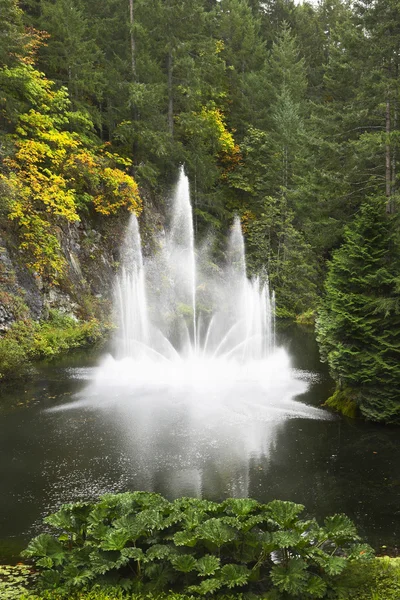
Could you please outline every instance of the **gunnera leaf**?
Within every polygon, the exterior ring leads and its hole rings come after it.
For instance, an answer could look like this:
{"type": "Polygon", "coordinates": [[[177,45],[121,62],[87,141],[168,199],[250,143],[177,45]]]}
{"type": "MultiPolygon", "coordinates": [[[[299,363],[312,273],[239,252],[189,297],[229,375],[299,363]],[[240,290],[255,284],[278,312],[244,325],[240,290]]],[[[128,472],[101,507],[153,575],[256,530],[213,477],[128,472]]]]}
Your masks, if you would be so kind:
{"type": "Polygon", "coordinates": [[[243,565],[231,564],[227,564],[222,567],[220,571],[219,576],[221,580],[228,588],[232,588],[236,586],[241,586],[246,584],[249,580],[251,572],[248,568],[243,565]]]}
{"type": "Polygon", "coordinates": [[[198,585],[194,585],[187,588],[189,592],[193,592],[202,595],[212,594],[223,586],[223,582],[217,579],[213,578],[204,580],[198,585]]]}
{"type": "Polygon", "coordinates": [[[164,563],[152,563],[145,566],[144,572],[146,577],[150,580],[149,588],[155,591],[162,591],[166,589],[170,583],[176,577],[176,573],[172,572],[174,570],[164,563]]]}
{"type": "Polygon", "coordinates": [[[197,508],[191,507],[183,513],[183,521],[184,527],[188,530],[194,529],[207,519],[208,519],[207,513],[203,510],[198,510],[197,508]]]}
{"type": "Polygon", "coordinates": [[[222,504],[223,509],[225,510],[227,514],[231,514],[242,517],[248,515],[256,510],[260,505],[256,500],[247,498],[230,498],[225,501],[222,504]]]}
{"type": "Polygon", "coordinates": [[[156,544],[149,548],[146,552],[145,556],[147,561],[151,561],[157,559],[168,559],[173,556],[178,554],[178,551],[172,546],[164,545],[160,544],[156,544]]]}
{"type": "Polygon", "coordinates": [[[329,538],[338,544],[360,540],[356,528],[352,520],[344,514],[337,514],[326,518],[324,521],[324,527],[329,538]]]}
{"type": "Polygon", "coordinates": [[[354,561],[360,561],[369,560],[373,558],[375,553],[372,547],[365,543],[363,544],[355,544],[351,546],[351,550],[348,554],[348,559],[354,561]]]}
{"type": "Polygon", "coordinates": [[[176,546],[184,546],[193,547],[197,544],[197,539],[195,534],[189,531],[181,531],[176,533],[173,537],[173,542],[174,542],[176,546]]]}
{"type": "Polygon", "coordinates": [[[299,514],[304,511],[304,506],[300,504],[296,504],[288,501],[274,500],[266,505],[266,510],[269,515],[270,519],[280,527],[285,529],[290,528],[296,523],[299,514]]]}
{"type": "Polygon", "coordinates": [[[179,556],[173,556],[170,561],[175,570],[180,571],[186,573],[193,571],[195,569],[197,562],[193,556],[189,555],[181,555],[179,556]]]}
{"type": "Polygon", "coordinates": [[[338,556],[328,556],[323,566],[324,570],[327,574],[332,576],[339,575],[345,569],[347,562],[346,558],[338,556]]]}
{"type": "Polygon", "coordinates": [[[26,549],[21,554],[25,557],[29,558],[44,557],[49,557],[54,565],[61,565],[66,558],[66,554],[62,544],[49,534],[43,533],[31,540],[26,549]]]}
{"type": "Polygon", "coordinates": [[[294,595],[298,595],[305,590],[308,577],[306,564],[301,558],[290,559],[287,565],[274,565],[271,569],[270,576],[273,583],[281,592],[287,592],[294,595]]]}
{"type": "Polygon", "coordinates": [[[235,530],[223,523],[222,519],[212,518],[199,526],[195,531],[197,538],[209,541],[219,547],[228,542],[234,540],[237,536],[235,530]]]}
{"type": "Polygon", "coordinates": [[[324,598],[327,590],[327,583],[320,577],[316,576],[312,576],[308,579],[306,590],[309,595],[316,598],[324,598]]]}
{"type": "Polygon", "coordinates": [[[218,557],[208,554],[197,560],[196,569],[199,573],[200,576],[205,576],[214,575],[216,571],[220,568],[220,560],[218,557]]]}
{"type": "Polygon", "coordinates": [[[283,530],[272,533],[272,541],[280,548],[286,548],[306,545],[307,541],[303,538],[301,534],[295,531],[286,531],[283,530]]]}
{"type": "Polygon", "coordinates": [[[109,529],[105,537],[100,546],[104,550],[120,550],[125,547],[126,544],[130,538],[129,532],[125,530],[117,529],[109,529]]]}

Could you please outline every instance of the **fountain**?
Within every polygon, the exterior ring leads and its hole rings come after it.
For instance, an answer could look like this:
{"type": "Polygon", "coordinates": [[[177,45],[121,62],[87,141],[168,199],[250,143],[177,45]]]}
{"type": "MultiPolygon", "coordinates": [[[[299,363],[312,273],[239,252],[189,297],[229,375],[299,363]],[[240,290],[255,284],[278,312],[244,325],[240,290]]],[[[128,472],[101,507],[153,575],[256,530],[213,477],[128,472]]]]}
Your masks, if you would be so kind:
{"type": "Polygon", "coordinates": [[[195,246],[188,180],[182,169],[171,209],[170,225],[158,241],[158,250],[144,259],[137,218],[131,215],[121,249],[121,265],[115,284],[115,309],[118,325],[112,350],[88,376],[88,385],[74,396],[74,401],[49,409],[53,412],[78,410],[92,427],[97,422],[101,439],[112,432],[112,441],[105,446],[106,459],[118,447],[118,458],[113,459],[111,468],[120,469],[123,464],[124,482],[119,489],[143,489],[161,491],[169,496],[212,494],[217,486],[223,495],[247,496],[252,481],[251,465],[274,454],[277,441],[292,419],[330,419],[325,411],[302,403],[296,398],[308,390],[315,374],[292,369],[287,351],[276,343],[274,294],[270,291],[267,277],[250,280],[246,277],[245,247],[239,218],[233,221],[222,264],[216,266],[211,250],[211,243],[195,246]]]}
{"type": "Polygon", "coordinates": [[[144,265],[138,224],[135,215],[131,216],[122,250],[122,267],[116,282],[116,306],[119,324],[118,334],[115,343],[116,355],[120,358],[144,359],[173,362],[192,361],[232,361],[241,365],[263,360],[272,354],[275,348],[274,295],[270,293],[267,277],[263,282],[258,277],[250,281],[246,275],[244,241],[239,218],[235,218],[228,244],[225,265],[216,268],[207,249],[197,255],[195,251],[192,209],[190,201],[188,180],[182,168],[173,203],[171,226],[162,242],[158,253],[144,265]]]}

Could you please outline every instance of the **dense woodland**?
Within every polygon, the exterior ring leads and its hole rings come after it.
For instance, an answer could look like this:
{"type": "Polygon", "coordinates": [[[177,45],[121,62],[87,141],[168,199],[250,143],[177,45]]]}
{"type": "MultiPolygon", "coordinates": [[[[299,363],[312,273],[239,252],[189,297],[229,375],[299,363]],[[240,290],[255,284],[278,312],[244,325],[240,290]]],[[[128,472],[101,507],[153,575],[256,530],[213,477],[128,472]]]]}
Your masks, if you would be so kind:
{"type": "Polygon", "coordinates": [[[296,4],[288,0],[107,0],[2,0],[0,6],[0,217],[2,229],[15,233],[26,265],[44,282],[63,286],[63,257],[57,232],[62,225],[98,214],[107,219],[124,210],[141,212],[143,192],[159,199],[176,178],[178,166],[183,163],[190,178],[198,238],[212,230],[217,238],[225,236],[235,214],[240,214],[247,245],[249,275],[267,272],[277,295],[279,317],[318,312],[317,330],[322,352],[339,386],[333,400],[337,405],[358,406],[366,418],[397,423],[400,417],[400,305],[400,253],[396,210],[400,147],[400,117],[398,113],[400,46],[400,3],[396,0],[322,0],[317,4],[296,4]]]}

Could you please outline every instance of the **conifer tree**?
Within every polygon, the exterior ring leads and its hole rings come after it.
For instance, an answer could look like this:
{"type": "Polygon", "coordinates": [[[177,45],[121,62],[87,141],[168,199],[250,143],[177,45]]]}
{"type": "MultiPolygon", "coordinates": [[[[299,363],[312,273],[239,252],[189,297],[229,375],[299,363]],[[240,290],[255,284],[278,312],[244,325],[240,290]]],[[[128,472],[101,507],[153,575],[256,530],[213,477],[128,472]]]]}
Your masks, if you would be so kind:
{"type": "Polygon", "coordinates": [[[372,420],[400,424],[400,253],[397,217],[386,214],[384,197],[374,197],[364,204],[354,221],[346,230],[343,245],[334,253],[326,279],[325,292],[317,323],[317,333],[323,360],[328,362],[332,375],[337,383],[337,391],[330,401],[334,406],[353,401],[358,406],[363,416],[372,420]]]}

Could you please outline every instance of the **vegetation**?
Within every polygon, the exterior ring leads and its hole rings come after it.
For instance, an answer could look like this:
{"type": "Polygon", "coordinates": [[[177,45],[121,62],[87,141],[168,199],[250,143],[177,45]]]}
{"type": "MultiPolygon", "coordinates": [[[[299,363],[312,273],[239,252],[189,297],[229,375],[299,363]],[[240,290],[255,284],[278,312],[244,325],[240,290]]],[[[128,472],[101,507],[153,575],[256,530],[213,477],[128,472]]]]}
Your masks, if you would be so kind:
{"type": "Polygon", "coordinates": [[[40,570],[39,584],[44,588],[63,591],[67,594],[94,584],[116,584],[125,590],[141,594],[173,591],[200,596],[230,593],[230,590],[258,593],[271,591],[271,597],[304,598],[322,598],[337,588],[339,577],[353,562],[369,560],[373,553],[369,546],[361,543],[353,523],[344,515],[327,516],[322,527],[313,519],[301,519],[302,505],[277,500],[263,505],[251,499],[229,499],[219,504],[204,500],[182,498],[170,502],[158,494],[143,492],[107,494],[96,503],[81,502],[65,505],[56,513],[45,519],[46,524],[57,530],[57,534],[44,533],[33,539],[22,555],[33,559],[40,570]]]}
{"type": "Polygon", "coordinates": [[[90,345],[100,340],[104,332],[104,327],[101,327],[96,319],[80,322],[67,315],[62,315],[54,311],[50,313],[49,319],[39,323],[29,319],[17,321],[0,340],[0,381],[19,376],[28,370],[32,361],[45,358],[50,359],[70,349],[90,345]]]}
{"type": "Polygon", "coordinates": [[[326,281],[326,292],[319,315],[317,329],[322,355],[328,362],[334,377],[338,382],[340,393],[357,405],[364,416],[372,420],[400,423],[400,399],[397,391],[400,385],[400,340],[399,333],[400,315],[399,310],[400,292],[399,283],[400,252],[397,219],[386,215],[385,200],[378,198],[363,205],[353,224],[346,229],[343,246],[334,253],[326,281]]]}
{"type": "MultiPolygon", "coordinates": [[[[340,577],[340,585],[336,593],[331,597],[335,600],[397,600],[399,593],[400,569],[400,559],[386,556],[367,561],[351,563],[340,577]]],[[[32,586],[30,568],[21,564],[16,567],[0,567],[0,574],[1,580],[0,587],[0,599],[11,600],[15,598],[19,600],[65,600],[65,593],[55,590],[39,592],[28,591],[32,586]],[[15,575],[10,581],[9,577],[10,572],[15,575]]],[[[68,594],[68,600],[194,600],[195,596],[191,594],[179,594],[174,592],[137,594],[125,591],[118,587],[106,587],[94,586],[90,591],[79,591],[68,594]]],[[[213,596],[219,600],[245,600],[246,596],[242,593],[236,592],[222,595],[218,594],[213,596]]],[[[254,599],[263,597],[268,600],[268,595],[253,595],[254,599]]]]}

